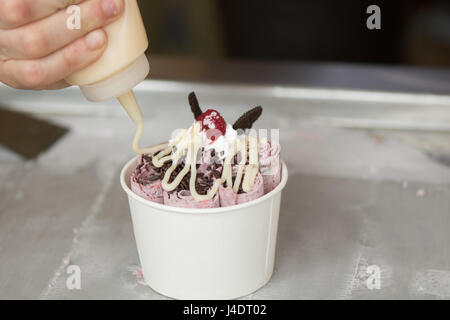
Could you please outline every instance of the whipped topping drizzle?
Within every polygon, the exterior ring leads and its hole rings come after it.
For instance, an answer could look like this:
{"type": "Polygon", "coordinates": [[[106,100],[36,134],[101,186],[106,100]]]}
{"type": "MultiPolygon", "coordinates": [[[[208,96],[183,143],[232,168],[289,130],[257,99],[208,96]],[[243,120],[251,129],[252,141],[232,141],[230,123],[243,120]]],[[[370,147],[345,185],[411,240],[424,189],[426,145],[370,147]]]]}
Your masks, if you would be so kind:
{"type": "Polygon", "coordinates": [[[258,142],[256,137],[249,136],[249,164],[246,169],[246,171],[242,185],[243,192],[249,192],[252,188],[257,174],[259,170],[258,151],[258,142]]]}
{"type": "Polygon", "coordinates": [[[235,180],[233,187],[232,187],[234,192],[238,192],[239,188],[239,187],[241,183],[243,172],[247,157],[247,142],[245,137],[242,142],[243,143],[240,143],[238,148],[238,152],[241,152],[241,158],[239,163],[235,180]]]}
{"type": "Polygon", "coordinates": [[[227,188],[231,188],[237,193],[243,177],[242,188],[244,192],[248,192],[252,189],[258,169],[258,145],[256,137],[242,135],[238,136],[236,131],[228,124],[226,134],[212,141],[208,139],[202,130],[200,121],[196,121],[192,126],[187,129],[181,130],[173,139],[169,141],[168,147],[154,156],[152,161],[154,166],[161,168],[166,161],[172,161],[172,165],[165,173],[162,183],[163,190],[170,191],[175,189],[190,170],[191,174],[189,184],[189,190],[194,199],[198,201],[208,200],[214,197],[222,183],[226,182],[227,188]],[[197,193],[195,185],[197,172],[196,161],[198,152],[202,147],[206,150],[214,149],[216,154],[224,161],[223,169],[221,178],[215,180],[213,186],[206,195],[201,195],[197,193]],[[234,156],[240,152],[241,158],[239,163],[235,180],[233,186],[232,179],[232,169],[231,162],[234,156]],[[169,180],[179,161],[183,157],[185,157],[185,163],[183,168],[169,184],[169,180]],[[249,151],[249,164],[245,169],[247,156],[247,144],[249,151]]]}
{"type": "Polygon", "coordinates": [[[143,127],[144,127],[142,114],[133,92],[134,91],[130,91],[117,98],[132,120],[136,125],[136,131],[133,140],[132,146],[135,152],[139,154],[152,154],[157,151],[166,146],[168,143],[164,143],[151,147],[147,148],[143,148],[139,147],[139,143],[143,132],[143,127]]]}

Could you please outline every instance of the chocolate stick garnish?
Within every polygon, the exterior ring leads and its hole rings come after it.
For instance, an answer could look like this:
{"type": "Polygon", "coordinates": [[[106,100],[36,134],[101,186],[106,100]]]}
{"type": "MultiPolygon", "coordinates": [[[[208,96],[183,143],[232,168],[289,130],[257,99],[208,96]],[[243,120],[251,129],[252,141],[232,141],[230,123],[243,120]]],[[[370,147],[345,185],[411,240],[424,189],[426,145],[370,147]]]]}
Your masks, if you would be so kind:
{"type": "Polygon", "coordinates": [[[190,106],[191,106],[191,111],[193,112],[195,119],[195,120],[203,113],[199,105],[199,103],[196,96],[194,92],[191,92],[188,97],[190,106]]]}
{"type": "Polygon", "coordinates": [[[250,110],[245,113],[234,123],[233,128],[234,129],[236,130],[241,129],[245,130],[246,129],[250,129],[255,121],[259,118],[262,113],[263,110],[261,106],[258,106],[250,110]]]}

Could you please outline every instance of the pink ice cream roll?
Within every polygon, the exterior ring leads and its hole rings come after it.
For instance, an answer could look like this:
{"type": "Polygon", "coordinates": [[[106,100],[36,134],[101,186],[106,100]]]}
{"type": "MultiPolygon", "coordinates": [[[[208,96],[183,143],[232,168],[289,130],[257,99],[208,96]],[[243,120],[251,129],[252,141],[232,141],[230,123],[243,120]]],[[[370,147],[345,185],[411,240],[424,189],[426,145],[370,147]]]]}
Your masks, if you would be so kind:
{"type": "Polygon", "coordinates": [[[280,146],[278,143],[271,141],[260,142],[259,158],[259,162],[260,172],[263,178],[264,190],[265,194],[273,190],[280,183],[281,179],[280,151],[280,146]]]}
{"type": "Polygon", "coordinates": [[[163,204],[164,200],[163,195],[163,191],[159,174],[155,170],[152,164],[147,161],[141,156],[139,159],[139,164],[134,172],[131,177],[131,190],[136,194],[150,201],[156,202],[162,204],[163,204]]]}
{"type": "Polygon", "coordinates": [[[232,188],[224,187],[222,184],[219,188],[220,206],[223,207],[239,204],[245,203],[256,199],[264,195],[264,191],[263,178],[261,174],[258,172],[255,178],[255,182],[251,190],[247,193],[240,193],[234,192],[232,188]]]}
{"type": "Polygon", "coordinates": [[[188,208],[216,208],[220,206],[219,196],[217,192],[212,198],[208,200],[198,201],[194,199],[191,195],[189,190],[183,190],[179,191],[175,191],[169,194],[166,190],[163,192],[164,204],[175,207],[188,208]]]}

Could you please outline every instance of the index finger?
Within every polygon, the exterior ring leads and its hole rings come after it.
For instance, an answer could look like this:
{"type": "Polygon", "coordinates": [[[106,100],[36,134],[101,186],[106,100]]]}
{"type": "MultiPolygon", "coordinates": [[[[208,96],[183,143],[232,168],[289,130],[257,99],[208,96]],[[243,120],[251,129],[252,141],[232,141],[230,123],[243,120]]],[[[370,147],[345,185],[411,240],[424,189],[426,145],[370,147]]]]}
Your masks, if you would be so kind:
{"type": "Polygon", "coordinates": [[[0,0],[0,29],[11,29],[16,28],[51,15],[57,11],[73,5],[79,4],[86,0],[0,0]]]}

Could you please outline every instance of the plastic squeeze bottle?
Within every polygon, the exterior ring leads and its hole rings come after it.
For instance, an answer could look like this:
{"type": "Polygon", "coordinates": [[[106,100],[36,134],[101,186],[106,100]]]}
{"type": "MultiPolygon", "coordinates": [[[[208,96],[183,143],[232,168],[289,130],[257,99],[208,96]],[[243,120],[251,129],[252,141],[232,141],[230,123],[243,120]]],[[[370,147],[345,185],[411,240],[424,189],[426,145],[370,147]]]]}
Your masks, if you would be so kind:
{"type": "Polygon", "coordinates": [[[137,130],[133,142],[133,149],[138,153],[151,153],[154,148],[146,149],[139,148],[139,142],[143,129],[143,123],[141,111],[137,103],[132,89],[138,84],[145,79],[150,70],[149,63],[145,55],[148,44],[146,32],[137,2],[137,0],[124,0],[125,5],[123,15],[115,22],[105,27],[105,31],[108,37],[108,44],[101,58],[94,63],[82,70],[76,72],[64,79],[70,84],[79,86],[83,94],[89,101],[98,102],[117,98],[137,126],[137,130]]]}

